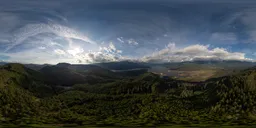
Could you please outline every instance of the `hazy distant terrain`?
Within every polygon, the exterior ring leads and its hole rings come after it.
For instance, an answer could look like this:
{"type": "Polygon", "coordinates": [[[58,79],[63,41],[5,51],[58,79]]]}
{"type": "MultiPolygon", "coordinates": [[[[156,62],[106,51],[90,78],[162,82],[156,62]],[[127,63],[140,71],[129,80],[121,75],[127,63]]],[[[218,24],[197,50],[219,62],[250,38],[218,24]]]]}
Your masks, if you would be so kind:
{"type": "Polygon", "coordinates": [[[240,71],[250,67],[256,66],[256,63],[250,62],[229,61],[214,61],[210,62],[206,61],[205,62],[201,61],[202,62],[187,62],[175,63],[152,65],[149,70],[149,72],[153,72],[154,73],[173,77],[180,80],[184,80],[194,82],[204,81],[211,78],[216,78],[220,77],[234,74],[240,72],[240,71]]]}

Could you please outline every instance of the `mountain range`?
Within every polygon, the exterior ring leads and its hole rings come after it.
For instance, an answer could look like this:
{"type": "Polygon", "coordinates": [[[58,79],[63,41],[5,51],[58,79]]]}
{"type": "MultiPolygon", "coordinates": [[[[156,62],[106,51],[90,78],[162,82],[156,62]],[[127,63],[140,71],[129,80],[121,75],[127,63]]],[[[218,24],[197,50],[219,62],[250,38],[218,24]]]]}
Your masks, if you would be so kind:
{"type": "Polygon", "coordinates": [[[254,125],[256,121],[256,70],[255,63],[230,61],[223,61],[221,62],[191,62],[175,63],[155,64],[128,62],[117,62],[85,65],[77,64],[60,63],[56,65],[41,65],[10,63],[0,66],[0,120],[2,124],[14,124],[20,126],[24,125],[28,127],[37,126],[40,124],[54,126],[58,124],[65,126],[70,124],[84,126],[92,125],[97,127],[109,125],[112,126],[128,126],[132,127],[137,126],[177,125],[198,126],[235,125],[254,125]],[[161,72],[152,72],[152,68],[157,66],[170,70],[193,72],[201,70],[217,70],[232,71],[225,74],[216,75],[201,81],[193,81],[179,77],[167,76],[161,72]]]}

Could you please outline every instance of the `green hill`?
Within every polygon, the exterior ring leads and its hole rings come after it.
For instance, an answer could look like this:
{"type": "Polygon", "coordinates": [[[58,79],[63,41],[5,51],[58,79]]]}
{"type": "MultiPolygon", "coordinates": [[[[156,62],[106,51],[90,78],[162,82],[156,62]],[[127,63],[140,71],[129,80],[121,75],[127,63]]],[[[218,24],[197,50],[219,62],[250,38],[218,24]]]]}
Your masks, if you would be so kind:
{"type": "Polygon", "coordinates": [[[220,127],[224,125],[245,125],[247,126],[256,124],[256,68],[249,68],[233,75],[210,79],[203,82],[191,82],[173,79],[174,78],[164,77],[151,73],[145,73],[132,77],[117,76],[116,73],[100,67],[92,65],[79,65],[61,64],[43,67],[40,71],[37,71],[27,68],[20,64],[8,64],[0,67],[1,88],[0,93],[0,122],[19,125],[42,124],[58,124],[58,126],[73,124],[84,126],[92,125],[97,127],[104,126],[127,126],[131,127],[138,126],[156,126],[165,124],[172,125],[201,126],[206,126],[213,127],[217,125],[220,127]],[[64,86],[68,86],[68,88],[57,89],[59,85],[64,86]]]}
{"type": "Polygon", "coordinates": [[[81,84],[85,83],[89,84],[106,83],[115,81],[115,80],[124,78],[137,76],[146,72],[148,71],[146,70],[125,71],[119,72],[114,72],[108,69],[95,65],[79,65],[77,64],[73,65],[65,63],[61,63],[59,64],[50,66],[46,66],[39,70],[44,76],[46,79],[48,83],[57,85],[66,86],[71,86],[75,84],[81,84]]]}
{"type": "Polygon", "coordinates": [[[12,86],[16,86],[21,87],[28,90],[33,93],[34,93],[39,96],[44,96],[49,95],[53,93],[51,86],[44,84],[45,80],[43,76],[40,72],[27,68],[20,64],[14,63],[10,63],[12,64],[7,64],[0,67],[0,87],[12,86]]]}
{"type": "Polygon", "coordinates": [[[86,92],[90,93],[107,94],[151,94],[155,89],[159,81],[160,77],[151,73],[146,73],[142,75],[134,78],[124,78],[120,80],[117,80],[113,82],[106,83],[102,83],[94,85],[83,84],[75,85],[74,88],[76,90],[83,90],[86,92]]]}
{"type": "Polygon", "coordinates": [[[209,94],[208,95],[210,98],[215,100],[218,99],[219,101],[217,104],[218,107],[222,107],[222,110],[237,111],[248,111],[248,109],[250,109],[249,111],[255,110],[255,108],[256,102],[254,102],[256,98],[256,68],[253,67],[242,71],[239,73],[235,75],[228,76],[216,79],[209,80],[205,85],[209,94]]]}
{"type": "Polygon", "coordinates": [[[71,70],[67,68],[56,66],[46,66],[40,70],[46,79],[47,82],[51,84],[62,85],[66,86],[70,86],[76,83],[83,83],[87,82],[86,77],[83,75],[71,70]]]}
{"type": "Polygon", "coordinates": [[[66,86],[71,86],[75,84],[80,84],[84,83],[93,84],[110,81],[114,79],[120,78],[120,76],[114,73],[109,70],[105,69],[95,65],[77,65],[63,64],[60,64],[56,65],[43,67],[40,71],[44,76],[47,80],[48,83],[57,85],[66,86]]]}

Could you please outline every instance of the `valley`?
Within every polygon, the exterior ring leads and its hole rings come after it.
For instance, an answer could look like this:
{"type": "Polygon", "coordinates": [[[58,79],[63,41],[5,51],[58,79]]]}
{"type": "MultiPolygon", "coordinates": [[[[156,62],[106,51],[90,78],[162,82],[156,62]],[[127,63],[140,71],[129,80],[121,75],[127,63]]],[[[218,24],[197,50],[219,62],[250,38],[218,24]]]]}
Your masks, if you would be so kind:
{"type": "MultiPolygon", "coordinates": [[[[237,73],[222,75],[216,75],[216,70],[208,68],[201,71],[197,67],[188,69],[178,67],[170,67],[165,64],[164,68],[168,67],[172,72],[179,74],[179,77],[162,77],[156,73],[151,73],[153,68],[152,64],[145,64],[125,62],[119,63],[111,63],[111,65],[122,65],[122,72],[114,72],[109,63],[107,69],[103,64],[95,65],[73,65],[65,63],[36,67],[36,71],[24,65],[15,63],[6,64],[0,67],[0,122],[7,125],[10,124],[30,126],[34,124],[47,124],[52,125],[59,124],[66,125],[73,124],[77,126],[142,126],[175,125],[190,125],[203,126],[207,124],[212,126],[219,125],[254,125],[256,120],[256,101],[256,68],[250,65],[236,66],[237,73]],[[200,77],[200,81],[194,81],[196,77],[200,77]],[[210,72],[216,76],[210,75],[205,75],[210,72]],[[126,69],[124,65],[129,65],[126,69]],[[202,78],[206,79],[201,82],[202,78]]],[[[167,71],[161,69],[158,64],[157,72],[167,71]]]]}
{"type": "Polygon", "coordinates": [[[121,127],[128,128],[181,128],[185,127],[198,128],[242,128],[247,127],[256,128],[256,7],[256,0],[42,0],[0,0],[0,128],[85,128],[117,128],[121,127]]]}
{"type": "Polygon", "coordinates": [[[231,75],[235,74],[245,69],[250,67],[255,66],[255,63],[247,62],[237,62],[225,61],[217,62],[219,61],[213,62],[188,62],[178,63],[164,64],[152,65],[149,69],[148,71],[157,74],[164,76],[168,76],[178,80],[183,80],[193,82],[199,82],[204,81],[211,78],[216,78],[224,76],[231,75]]]}

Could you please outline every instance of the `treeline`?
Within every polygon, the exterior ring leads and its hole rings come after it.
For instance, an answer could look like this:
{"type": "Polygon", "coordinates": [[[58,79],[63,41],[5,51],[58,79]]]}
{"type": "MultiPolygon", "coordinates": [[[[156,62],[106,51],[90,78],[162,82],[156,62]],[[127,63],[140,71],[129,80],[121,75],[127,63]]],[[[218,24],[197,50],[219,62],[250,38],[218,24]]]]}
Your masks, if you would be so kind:
{"type": "Polygon", "coordinates": [[[7,124],[9,123],[18,125],[23,124],[68,124],[104,126],[108,125],[115,126],[151,126],[167,124],[178,125],[221,125],[226,124],[231,125],[253,125],[256,121],[256,95],[255,84],[256,73],[253,69],[247,70],[236,75],[216,79],[212,79],[202,83],[191,83],[183,81],[179,81],[171,79],[164,79],[151,73],[145,73],[137,77],[128,77],[105,83],[87,84],[77,84],[67,88],[62,88],[51,85],[47,85],[39,79],[32,78],[24,71],[20,69],[21,76],[5,67],[1,71],[10,76],[10,81],[6,76],[1,78],[6,85],[1,87],[0,92],[0,122],[7,124]],[[28,81],[26,87],[23,81],[28,81]],[[22,86],[19,85],[23,82],[22,86]]]}

